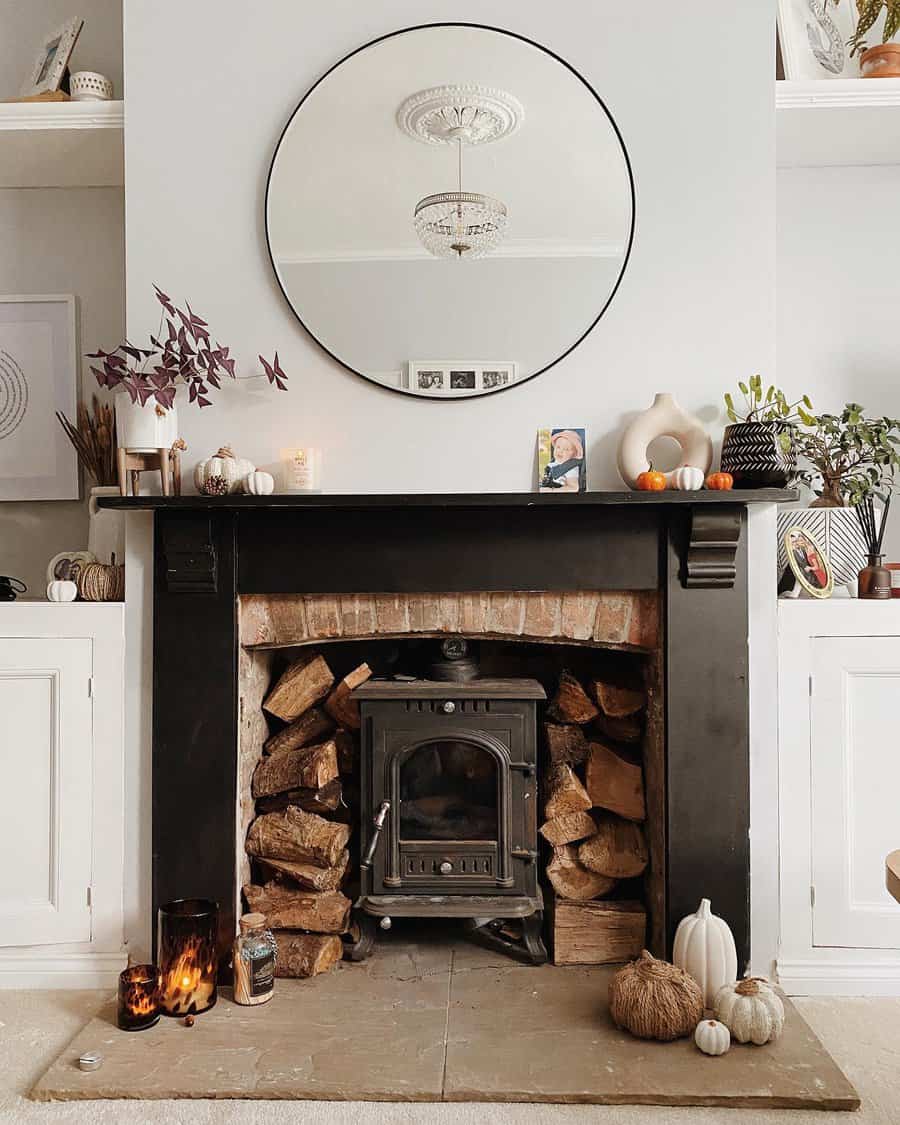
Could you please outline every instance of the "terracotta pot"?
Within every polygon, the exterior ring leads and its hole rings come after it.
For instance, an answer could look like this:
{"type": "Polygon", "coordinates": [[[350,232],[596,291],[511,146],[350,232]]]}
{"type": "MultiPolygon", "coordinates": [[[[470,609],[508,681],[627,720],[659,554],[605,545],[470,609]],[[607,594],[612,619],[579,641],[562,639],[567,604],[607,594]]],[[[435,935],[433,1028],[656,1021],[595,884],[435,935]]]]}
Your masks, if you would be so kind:
{"type": "Polygon", "coordinates": [[[900,43],[891,42],[867,49],[860,57],[860,70],[862,78],[877,78],[900,77],[900,43]]]}

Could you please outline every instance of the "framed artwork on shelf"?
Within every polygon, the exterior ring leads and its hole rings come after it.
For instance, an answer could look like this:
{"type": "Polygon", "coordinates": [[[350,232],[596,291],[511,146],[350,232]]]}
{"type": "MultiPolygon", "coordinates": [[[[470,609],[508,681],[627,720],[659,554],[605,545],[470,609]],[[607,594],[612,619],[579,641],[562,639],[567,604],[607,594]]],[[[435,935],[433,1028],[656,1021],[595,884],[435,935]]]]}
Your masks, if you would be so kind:
{"type": "Polygon", "coordinates": [[[571,427],[567,428],[543,428],[538,431],[537,455],[538,459],[538,491],[542,493],[561,494],[586,491],[586,428],[571,427]]]}
{"type": "Polygon", "coordinates": [[[65,22],[61,27],[46,37],[38,49],[32,69],[21,90],[21,96],[29,97],[58,91],[84,22],[80,17],[74,17],[65,22]]]}
{"type": "Polygon", "coordinates": [[[408,361],[407,387],[421,394],[439,397],[462,397],[479,394],[512,384],[517,379],[517,364],[511,361],[440,360],[412,361],[408,361]]]}
{"type": "Polygon", "coordinates": [[[77,345],[76,298],[72,295],[0,296],[0,500],[60,500],[80,498],[77,456],[56,416],[57,410],[74,419],[77,409],[78,358],[77,345]]]}
{"type": "Polygon", "coordinates": [[[851,57],[849,42],[855,29],[857,12],[855,0],[777,0],[777,26],[786,80],[805,80],[855,78],[859,76],[859,57],[851,57]]]}

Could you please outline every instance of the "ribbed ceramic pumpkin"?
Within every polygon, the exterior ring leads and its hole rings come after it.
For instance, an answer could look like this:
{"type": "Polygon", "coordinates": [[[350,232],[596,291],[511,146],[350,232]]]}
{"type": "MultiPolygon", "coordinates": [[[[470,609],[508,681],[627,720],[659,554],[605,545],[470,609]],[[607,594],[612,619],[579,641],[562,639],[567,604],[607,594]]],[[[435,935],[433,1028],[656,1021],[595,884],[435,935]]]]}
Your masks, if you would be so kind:
{"type": "Polygon", "coordinates": [[[46,592],[48,600],[54,602],[70,602],[75,600],[78,594],[78,588],[75,582],[67,579],[58,579],[48,583],[46,592]]]}
{"type": "Polygon", "coordinates": [[[676,931],[672,957],[673,963],[688,972],[698,983],[703,994],[705,1007],[712,1008],[719,992],[725,985],[734,981],[737,976],[737,955],[734,939],[726,922],[712,913],[710,900],[703,898],[696,912],[682,919],[676,931]]]}
{"type": "Polygon", "coordinates": [[[777,1039],[783,1030],[784,1020],[784,1005],[768,981],[760,978],[749,978],[726,986],[720,990],[715,1002],[715,1018],[727,1026],[733,1038],[742,1043],[751,1042],[758,1045],[777,1039]]]}
{"type": "Polygon", "coordinates": [[[701,490],[705,480],[704,473],[701,469],[690,466],[681,466],[673,471],[669,477],[670,486],[675,490],[688,491],[701,490]]]}
{"type": "Polygon", "coordinates": [[[203,492],[207,480],[211,477],[220,477],[225,480],[230,494],[239,491],[245,477],[254,471],[255,467],[249,460],[236,457],[230,447],[226,446],[220,448],[214,455],[198,463],[194,471],[194,482],[198,492],[203,492]]]}
{"type": "Polygon", "coordinates": [[[727,1027],[716,1020],[702,1020],[697,1026],[694,1035],[695,1044],[703,1053],[712,1056],[721,1056],[730,1049],[730,1033],[727,1027]]]}
{"type": "Polygon", "coordinates": [[[243,481],[243,488],[244,492],[252,495],[268,495],[273,493],[274,489],[274,477],[270,473],[260,470],[256,470],[247,474],[243,481]]]}
{"type": "Polygon", "coordinates": [[[644,949],[638,959],[622,968],[613,976],[609,986],[609,1010],[614,1023],[641,1038],[667,1041],[692,1034],[703,1014],[703,1003],[699,987],[690,976],[675,966],[654,957],[644,949]]]}

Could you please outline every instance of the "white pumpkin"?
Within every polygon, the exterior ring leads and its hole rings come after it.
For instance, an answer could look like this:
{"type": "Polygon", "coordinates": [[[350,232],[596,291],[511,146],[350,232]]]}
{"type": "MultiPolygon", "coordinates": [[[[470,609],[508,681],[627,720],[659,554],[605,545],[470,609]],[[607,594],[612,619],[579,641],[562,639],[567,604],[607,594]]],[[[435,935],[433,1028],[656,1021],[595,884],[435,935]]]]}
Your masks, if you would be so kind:
{"type": "Polygon", "coordinates": [[[703,898],[696,913],[687,916],[680,922],[675,935],[672,960],[674,964],[684,970],[697,981],[703,993],[705,1007],[712,1007],[721,988],[737,978],[737,955],[734,939],[726,922],[712,913],[710,900],[703,898]]]}
{"type": "Polygon", "coordinates": [[[274,476],[266,471],[256,470],[247,474],[243,481],[243,488],[244,492],[252,495],[268,495],[273,493],[274,489],[274,476]]]}
{"type": "Polygon", "coordinates": [[[221,447],[212,457],[198,463],[194,471],[194,482],[198,492],[203,492],[206,481],[211,477],[222,477],[226,482],[229,493],[238,492],[245,477],[254,471],[255,467],[249,460],[236,457],[229,446],[221,447]]]}
{"type": "Polygon", "coordinates": [[[73,581],[65,579],[58,579],[48,583],[46,592],[48,600],[54,602],[71,602],[76,599],[78,592],[77,584],[73,581]]]}
{"type": "Polygon", "coordinates": [[[731,1036],[727,1027],[716,1020],[702,1020],[695,1029],[694,1040],[697,1047],[704,1053],[711,1056],[721,1056],[730,1049],[731,1036]]]}
{"type": "Polygon", "coordinates": [[[669,484],[672,489],[683,491],[690,491],[699,490],[703,488],[705,478],[702,469],[686,465],[678,468],[669,474],[669,484]]]}
{"type": "Polygon", "coordinates": [[[768,982],[761,978],[749,978],[727,985],[721,989],[715,1001],[715,1018],[727,1026],[733,1038],[742,1043],[750,1042],[760,1045],[776,1039],[781,1035],[784,1023],[784,1007],[780,998],[768,982]]]}

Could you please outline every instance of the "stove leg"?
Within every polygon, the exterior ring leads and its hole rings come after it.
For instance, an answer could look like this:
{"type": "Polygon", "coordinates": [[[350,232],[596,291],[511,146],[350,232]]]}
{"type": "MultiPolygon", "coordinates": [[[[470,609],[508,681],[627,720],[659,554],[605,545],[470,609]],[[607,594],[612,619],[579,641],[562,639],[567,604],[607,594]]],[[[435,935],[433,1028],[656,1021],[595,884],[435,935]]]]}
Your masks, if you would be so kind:
{"type": "Polygon", "coordinates": [[[378,924],[376,919],[361,909],[354,909],[352,917],[351,933],[344,937],[344,957],[355,962],[361,962],[371,956],[375,949],[377,928],[378,924]]]}
{"type": "Polygon", "coordinates": [[[543,911],[536,911],[533,915],[519,919],[496,919],[488,921],[481,919],[473,919],[470,924],[470,934],[480,944],[492,949],[496,949],[518,960],[535,965],[545,964],[549,958],[542,937],[543,911]]]}

